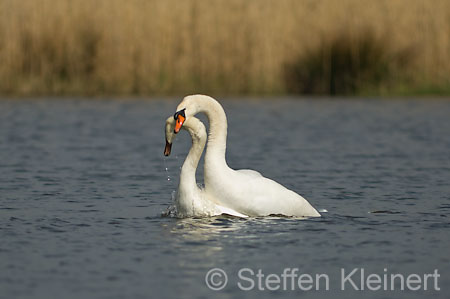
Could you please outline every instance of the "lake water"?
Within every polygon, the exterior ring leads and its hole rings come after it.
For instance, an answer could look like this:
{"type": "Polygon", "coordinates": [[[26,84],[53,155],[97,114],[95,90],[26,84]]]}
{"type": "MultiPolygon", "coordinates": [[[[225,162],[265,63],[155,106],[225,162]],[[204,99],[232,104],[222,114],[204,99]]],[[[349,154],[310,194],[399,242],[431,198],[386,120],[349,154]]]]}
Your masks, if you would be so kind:
{"type": "MultiPolygon", "coordinates": [[[[177,139],[170,157],[164,158],[164,122],[181,99],[165,100],[96,100],[74,99],[0,100],[0,298],[212,298],[270,298],[274,297],[333,298],[448,298],[450,281],[450,100],[360,100],[290,99],[257,100],[223,99],[229,122],[227,159],[231,167],[255,169],[304,196],[319,210],[327,210],[322,218],[303,220],[276,217],[243,219],[222,216],[209,219],[178,219],[160,216],[171,203],[171,194],[176,189],[179,169],[190,146],[188,135],[185,131],[177,139]],[[394,289],[358,291],[346,280],[342,291],[342,279],[355,268],[359,270],[350,277],[360,289],[361,268],[367,275],[402,274],[406,279],[411,273],[422,276],[421,289],[414,291],[407,287],[401,292],[398,279],[394,289]],[[283,272],[297,267],[297,275],[328,275],[328,292],[324,278],[309,291],[298,288],[298,278],[281,280],[276,291],[277,280],[283,272]],[[222,268],[228,275],[228,284],[220,291],[209,290],[204,277],[211,268],[222,268]],[[437,268],[440,278],[429,278],[426,291],[423,286],[424,274],[434,273],[437,268]],[[261,274],[261,287],[256,275],[260,268],[261,274]],[[437,280],[440,291],[436,290],[433,279],[437,280]]],[[[212,276],[212,286],[219,286],[224,277],[212,276]]]]}

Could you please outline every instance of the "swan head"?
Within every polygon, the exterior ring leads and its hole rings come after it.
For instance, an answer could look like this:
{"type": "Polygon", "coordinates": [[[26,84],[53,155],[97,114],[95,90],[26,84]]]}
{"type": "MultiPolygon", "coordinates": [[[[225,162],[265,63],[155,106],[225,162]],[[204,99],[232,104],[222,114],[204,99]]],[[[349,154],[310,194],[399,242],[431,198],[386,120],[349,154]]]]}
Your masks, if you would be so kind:
{"type": "MultiPolygon", "coordinates": [[[[197,144],[198,143],[204,147],[207,138],[206,129],[203,123],[197,118],[192,116],[189,119],[183,120],[183,124],[182,128],[187,131],[188,131],[191,136],[193,143],[197,144]]],[[[177,122],[175,118],[171,116],[166,120],[165,133],[166,143],[164,151],[164,156],[169,156],[171,152],[172,144],[177,134],[174,131],[178,122],[177,122]]]]}
{"type": "Polygon", "coordinates": [[[192,117],[196,114],[201,111],[201,102],[206,100],[207,101],[215,101],[214,99],[208,96],[204,95],[190,95],[183,98],[182,102],[177,106],[176,113],[174,114],[174,118],[176,122],[174,132],[176,135],[180,130],[184,123],[188,118],[192,117]]]}

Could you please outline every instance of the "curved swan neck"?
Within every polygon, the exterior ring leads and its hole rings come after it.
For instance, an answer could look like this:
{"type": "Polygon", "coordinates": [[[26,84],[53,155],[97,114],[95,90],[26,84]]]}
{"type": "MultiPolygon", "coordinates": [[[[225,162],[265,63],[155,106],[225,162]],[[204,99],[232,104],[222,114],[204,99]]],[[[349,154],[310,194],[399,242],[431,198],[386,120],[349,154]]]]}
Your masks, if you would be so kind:
{"type": "Polygon", "coordinates": [[[201,112],[205,113],[208,119],[209,123],[208,144],[207,151],[205,157],[206,163],[213,162],[210,160],[214,160],[214,162],[219,162],[226,164],[225,156],[226,150],[227,126],[227,120],[225,112],[223,108],[217,101],[212,98],[208,96],[196,96],[196,99],[198,110],[197,112],[201,112]]]}
{"type": "Polygon", "coordinates": [[[185,190],[189,189],[189,190],[193,189],[198,188],[196,182],[196,170],[203,151],[205,146],[206,140],[206,135],[200,137],[195,134],[192,130],[188,130],[191,136],[192,141],[192,145],[186,158],[181,169],[180,178],[180,187],[185,190]]]}

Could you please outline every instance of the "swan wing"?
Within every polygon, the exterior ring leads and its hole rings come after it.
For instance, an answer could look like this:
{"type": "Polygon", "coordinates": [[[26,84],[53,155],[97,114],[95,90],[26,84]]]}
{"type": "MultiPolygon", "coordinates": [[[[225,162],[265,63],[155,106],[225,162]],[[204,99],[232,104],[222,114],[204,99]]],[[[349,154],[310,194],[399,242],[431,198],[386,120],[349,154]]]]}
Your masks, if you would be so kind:
{"type": "Polygon", "coordinates": [[[248,169],[242,169],[238,170],[235,170],[238,172],[242,174],[244,174],[248,176],[249,177],[262,177],[262,174],[259,172],[254,170],[248,169]]]}
{"type": "Polygon", "coordinates": [[[311,206],[307,200],[298,194],[273,180],[264,177],[260,177],[246,182],[247,188],[246,186],[247,192],[251,195],[247,202],[247,208],[249,211],[253,211],[260,215],[281,214],[288,216],[320,216],[320,214],[311,206]]]}
{"type": "Polygon", "coordinates": [[[280,214],[288,216],[320,216],[320,214],[311,206],[307,200],[293,191],[288,189],[275,181],[262,176],[256,176],[252,173],[245,171],[235,171],[220,177],[215,177],[220,180],[208,186],[214,186],[212,192],[221,196],[215,196],[220,200],[220,204],[246,215],[253,216],[266,216],[272,214],[280,214]]]}

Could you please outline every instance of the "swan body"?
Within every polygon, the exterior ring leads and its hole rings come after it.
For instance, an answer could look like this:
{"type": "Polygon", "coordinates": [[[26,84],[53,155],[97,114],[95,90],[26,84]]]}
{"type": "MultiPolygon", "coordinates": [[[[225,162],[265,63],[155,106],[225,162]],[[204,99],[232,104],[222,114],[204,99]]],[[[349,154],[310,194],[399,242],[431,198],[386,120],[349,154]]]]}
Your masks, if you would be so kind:
{"type": "Polygon", "coordinates": [[[205,113],[209,121],[209,127],[208,144],[205,158],[204,171],[205,191],[221,205],[243,214],[251,216],[265,216],[273,214],[280,214],[288,216],[311,217],[321,217],[316,209],[310,205],[306,199],[276,182],[263,176],[258,172],[251,170],[233,170],[227,165],[225,157],[226,149],[227,123],[226,115],[221,105],[213,98],[203,95],[192,95],[184,98],[177,108],[176,117],[178,116],[174,132],[178,132],[188,120],[198,113],[205,113]]]}
{"type": "MultiPolygon", "coordinates": [[[[204,149],[207,137],[205,127],[201,121],[194,117],[189,118],[182,127],[189,132],[192,140],[192,145],[190,150],[181,169],[179,186],[176,195],[175,203],[177,211],[177,217],[183,218],[186,217],[204,217],[227,214],[239,217],[248,217],[245,215],[237,212],[232,209],[219,205],[202,189],[197,186],[195,173],[202,153],[204,149]]],[[[166,120],[166,146],[164,154],[169,156],[172,143],[175,137],[174,133],[175,121],[173,116],[166,120]]]]}

